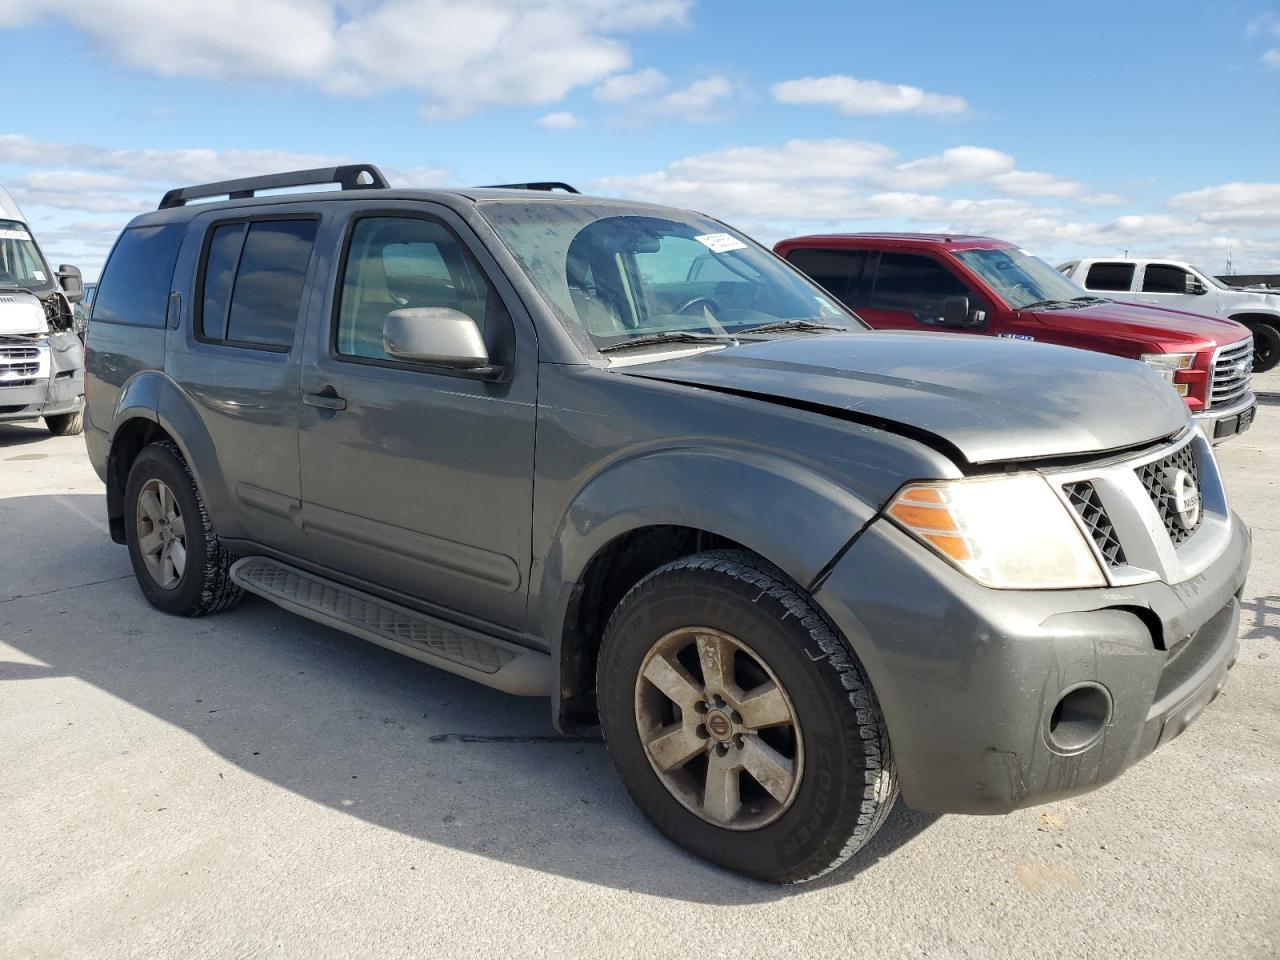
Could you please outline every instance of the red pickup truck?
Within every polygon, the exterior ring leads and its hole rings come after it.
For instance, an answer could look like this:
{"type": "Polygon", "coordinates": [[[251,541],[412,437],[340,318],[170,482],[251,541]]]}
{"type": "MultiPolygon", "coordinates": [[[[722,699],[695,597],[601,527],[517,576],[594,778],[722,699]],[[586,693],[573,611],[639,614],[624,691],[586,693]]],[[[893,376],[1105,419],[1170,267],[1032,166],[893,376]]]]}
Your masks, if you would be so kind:
{"type": "Polygon", "coordinates": [[[1251,331],[1236,322],[1166,309],[1116,302],[1092,295],[1041,260],[1007,242],[985,237],[932,234],[848,234],[798,237],[779,242],[774,251],[808,275],[875,329],[950,331],[1045,342],[1112,354],[1144,362],[1158,369],[1184,398],[1210,438],[1217,442],[1249,428],[1257,404],[1251,389],[1253,349],[1251,331]]]}

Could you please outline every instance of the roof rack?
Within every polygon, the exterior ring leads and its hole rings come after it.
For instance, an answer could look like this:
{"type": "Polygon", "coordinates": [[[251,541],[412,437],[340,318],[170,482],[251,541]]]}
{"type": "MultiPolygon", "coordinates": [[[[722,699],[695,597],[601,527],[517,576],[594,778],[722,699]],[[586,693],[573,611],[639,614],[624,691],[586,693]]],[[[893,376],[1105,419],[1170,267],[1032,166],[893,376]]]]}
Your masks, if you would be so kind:
{"type": "Polygon", "coordinates": [[[210,197],[227,196],[231,199],[248,199],[265,190],[336,183],[344,190],[369,189],[387,189],[389,184],[382,172],[373,164],[349,164],[331,167],[289,172],[231,180],[173,189],[165,194],[159,206],[161,210],[184,206],[190,201],[210,197]]]}
{"type": "Polygon", "coordinates": [[[542,181],[536,182],[497,184],[486,185],[481,189],[519,189],[551,192],[557,190],[573,194],[580,194],[579,190],[567,183],[558,181],[542,181]]]}

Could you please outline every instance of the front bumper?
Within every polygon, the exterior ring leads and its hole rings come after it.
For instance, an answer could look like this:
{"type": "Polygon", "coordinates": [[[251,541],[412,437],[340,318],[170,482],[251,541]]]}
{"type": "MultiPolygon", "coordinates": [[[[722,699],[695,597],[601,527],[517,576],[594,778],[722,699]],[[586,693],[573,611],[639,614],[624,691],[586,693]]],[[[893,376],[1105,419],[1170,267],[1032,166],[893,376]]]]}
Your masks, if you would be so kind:
{"type": "Polygon", "coordinates": [[[1220,556],[1200,574],[1176,586],[1160,582],[1090,590],[1004,591],[981,588],[883,519],[872,524],[857,538],[815,597],[847,637],[865,667],[883,709],[904,801],[914,809],[942,813],[999,813],[1088,791],[1105,783],[1182,731],[1219,692],[1236,657],[1240,594],[1251,559],[1249,530],[1233,515],[1230,540],[1220,556]],[[1110,706],[1092,744],[1066,750],[1056,738],[1063,715],[1054,711],[1063,693],[1082,686],[1104,689],[1110,706]]]}
{"type": "Polygon", "coordinates": [[[1247,392],[1229,404],[1219,407],[1215,406],[1195,414],[1194,419],[1201,427],[1212,443],[1217,444],[1250,428],[1256,411],[1257,401],[1253,392],[1247,392]]]}
{"type": "Polygon", "coordinates": [[[10,422],[76,412],[84,407],[84,380],[82,371],[75,371],[72,375],[56,378],[52,380],[38,380],[29,385],[20,387],[5,387],[0,384],[0,422],[10,422]]]}

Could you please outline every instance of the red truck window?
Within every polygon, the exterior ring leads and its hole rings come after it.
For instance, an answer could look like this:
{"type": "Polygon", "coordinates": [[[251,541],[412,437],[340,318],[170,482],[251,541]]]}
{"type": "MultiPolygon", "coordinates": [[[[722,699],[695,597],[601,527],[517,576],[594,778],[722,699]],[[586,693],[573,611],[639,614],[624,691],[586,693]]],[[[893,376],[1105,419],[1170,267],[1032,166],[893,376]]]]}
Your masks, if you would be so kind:
{"type": "Polygon", "coordinates": [[[845,305],[854,308],[867,305],[865,283],[868,261],[871,255],[867,251],[836,249],[828,250],[801,248],[790,251],[788,260],[845,305]]]}
{"type": "Polygon", "coordinates": [[[881,254],[870,305],[876,309],[914,313],[937,308],[943,299],[952,296],[968,296],[970,292],[962,280],[937,261],[925,256],[891,252],[881,254]]]}

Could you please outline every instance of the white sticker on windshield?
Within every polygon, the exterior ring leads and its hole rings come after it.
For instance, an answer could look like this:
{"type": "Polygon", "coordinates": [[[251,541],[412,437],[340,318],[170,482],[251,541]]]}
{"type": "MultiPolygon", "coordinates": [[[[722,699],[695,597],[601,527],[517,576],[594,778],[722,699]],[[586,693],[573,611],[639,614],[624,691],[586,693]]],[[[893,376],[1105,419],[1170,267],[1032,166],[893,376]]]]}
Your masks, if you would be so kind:
{"type": "Polygon", "coordinates": [[[27,232],[20,230],[4,229],[0,231],[0,240],[17,240],[30,241],[31,237],[27,232]]]}
{"type": "Polygon", "coordinates": [[[34,270],[33,273],[34,278],[39,282],[45,282],[46,278],[44,272],[39,270],[34,270]]]}
{"type": "Polygon", "coordinates": [[[747,245],[726,233],[711,234],[695,236],[694,239],[716,253],[723,253],[742,249],[746,249],[747,245]]]}

